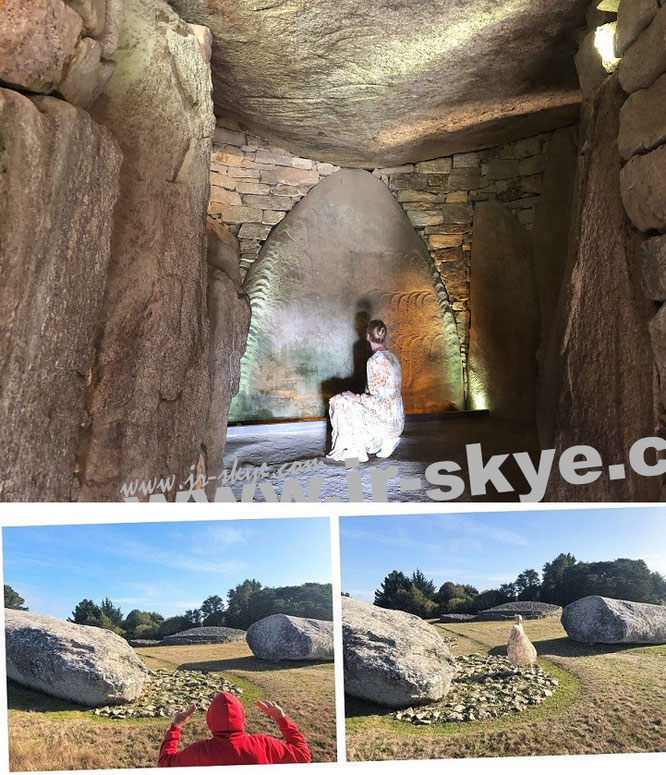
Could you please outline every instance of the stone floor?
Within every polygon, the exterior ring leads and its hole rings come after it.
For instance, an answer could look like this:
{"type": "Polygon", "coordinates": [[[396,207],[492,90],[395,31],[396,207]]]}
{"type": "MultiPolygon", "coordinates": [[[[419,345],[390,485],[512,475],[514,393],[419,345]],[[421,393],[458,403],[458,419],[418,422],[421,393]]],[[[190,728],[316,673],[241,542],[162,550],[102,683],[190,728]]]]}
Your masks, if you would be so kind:
{"type": "MultiPolygon", "coordinates": [[[[481,413],[460,413],[441,419],[408,418],[401,442],[393,456],[387,461],[371,456],[369,462],[347,469],[344,464],[326,461],[325,452],[330,446],[329,430],[323,421],[230,427],[226,442],[225,461],[226,470],[230,472],[236,462],[236,472],[260,474],[260,467],[264,464],[257,491],[250,486],[246,492],[246,500],[280,500],[284,481],[288,479],[296,480],[310,500],[338,499],[344,502],[434,502],[426,493],[434,487],[424,477],[427,466],[437,461],[455,461],[462,467],[461,476],[466,480],[466,444],[481,443],[484,461],[492,454],[527,451],[534,454],[538,448],[535,429],[510,424],[481,413]],[[312,477],[321,477],[321,491],[310,491],[312,477]],[[397,468],[385,486],[380,481],[391,467],[397,468]],[[299,472],[290,470],[292,464],[299,466],[309,465],[318,467],[299,472]],[[404,480],[410,480],[407,490],[404,480]]],[[[492,486],[485,496],[472,497],[467,486],[459,501],[513,501],[518,499],[518,493],[498,494],[492,486]]],[[[526,487],[517,465],[507,461],[501,469],[516,488],[526,487]]],[[[241,499],[247,479],[229,484],[236,498],[241,499]]]]}

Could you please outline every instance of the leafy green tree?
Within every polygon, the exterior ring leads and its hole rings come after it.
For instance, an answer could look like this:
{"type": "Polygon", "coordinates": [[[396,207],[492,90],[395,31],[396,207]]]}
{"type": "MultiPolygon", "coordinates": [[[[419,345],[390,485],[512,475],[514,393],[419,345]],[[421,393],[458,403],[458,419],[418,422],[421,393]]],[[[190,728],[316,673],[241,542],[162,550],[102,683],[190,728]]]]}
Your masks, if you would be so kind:
{"type": "Polygon", "coordinates": [[[567,582],[566,575],[568,570],[577,564],[575,556],[569,553],[560,553],[555,559],[544,565],[543,570],[540,594],[540,598],[542,601],[558,605],[566,605],[566,600],[569,600],[570,594],[567,588],[567,582]]]}
{"type": "Polygon", "coordinates": [[[529,601],[536,601],[539,597],[541,589],[540,578],[539,574],[533,569],[527,569],[520,574],[514,583],[514,587],[517,595],[518,600],[529,601]]]}
{"type": "Polygon", "coordinates": [[[503,603],[507,602],[506,598],[498,589],[489,589],[481,592],[474,598],[469,612],[474,613],[494,607],[503,603]]]}
{"type": "Polygon", "coordinates": [[[516,601],[518,594],[516,587],[514,583],[507,583],[502,585],[497,589],[502,599],[502,603],[516,601]]]}
{"type": "Polygon", "coordinates": [[[151,624],[139,624],[134,630],[132,634],[132,638],[150,640],[159,638],[159,625],[155,623],[151,624]]]}
{"type": "Polygon", "coordinates": [[[564,592],[562,606],[580,598],[592,595],[599,595],[638,602],[658,604],[663,602],[666,590],[663,584],[663,578],[651,571],[643,560],[621,558],[616,560],[586,563],[580,562],[568,567],[563,576],[564,592]]]}
{"type": "Polygon", "coordinates": [[[4,607],[16,610],[30,610],[22,604],[26,601],[9,585],[4,583],[4,607]]]}
{"type": "Polygon", "coordinates": [[[203,616],[201,610],[197,608],[198,609],[191,609],[184,612],[184,618],[190,622],[190,626],[194,627],[198,627],[202,625],[203,620],[203,616]]]}
{"type": "Polygon", "coordinates": [[[73,623],[96,626],[101,626],[101,619],[102,613],[99,606],[95,604],[92,600],[86,599],[82,599],[76,606],[69,620],[73,623]]]}
{"type": "Polygon", "coordinates": [[[429,600],[420,589],[413,585],[408,589],[399,589],[394,595],[391,608],[407,612],[423,618],[431,618],[435,616],[439,607],[433,600],[429,600]]]}
{"type": "Polygon", "coordinates": [[[470,585],[457,584],[453,582],[445,582],[439,589],[434,598],[438,605],[440,613],[465,613],[470,612],[473,608],[475,599],[479,594],[477,589],[470,585]]]}
{"type": "Polygon", "coordinates": [[[205,624],[207,619],[212,616],[223,612],[225,607],[223,599],[217,595],[213,595],[204,600],[200,608],[205,624]]]}
{"type": "Polygon", "coordinates": [[[386,576],[379,589],[375,591],[375,598],[374,603],[376,606],[390,609],[395,607],[393,603],[396,595],[399,591],[409,591],[412,586],[412,582],[400,571],[394,570],[386,576]]]}
{"type": "Polygon", "coordinates": [[[103,599],[99,606],[101,613],[109,619],[116,627],[121,628],[123,623],[123,615],[121,609],[115,606],[110,599],[107,597],[103,599]]]}
{"type": "Polygon", "coordinates": [[[436,588],[433,582],[427,579],[421,570],[418,567],[413,573],[411,579],[412,584],[423,593],[424,597],[429,600],[433,600],[436,593],[436,588]]]}
{"type": "Polygon", "coordinates": [[[249,603],[251,594],[262,589],[261,583],[254,579],[246,579],[240,584],[228,591],[227,600],[227,609],[225,619],[227,626],[245,629],[250,626],[249,603]]]}
{"type": "Polygon", "coordinates": [[[158,637],[162,638],[191,628],[191,622],[183,616],[176,616],[167,618],[159,625],[158,632],[158,637]]]}

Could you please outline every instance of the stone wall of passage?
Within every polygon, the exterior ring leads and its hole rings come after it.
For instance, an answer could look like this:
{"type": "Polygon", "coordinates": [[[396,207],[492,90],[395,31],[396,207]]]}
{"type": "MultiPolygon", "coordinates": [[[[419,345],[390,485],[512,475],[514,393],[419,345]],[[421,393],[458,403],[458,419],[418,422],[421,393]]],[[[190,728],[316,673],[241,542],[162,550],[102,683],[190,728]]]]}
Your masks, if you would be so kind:
{"type": "Polygon", "coordinates": [[[238,387],[239,365],[249,324],[249,303],[240,286],[236,237],[225,232],[219,242],[206,234],[211,142],[215,122],[211,97],[209,30],[183,21],[164,0],[3,0],[0,9],[0,272],[0,500],[22,501],[121,500],[121,485],[170,478],[183,481],[193,468],[215,474],[221,466],[228,406],[238,387]]]}
{"type": "MultiPolygon", "coordinates": [[[[532,230],[552,133],[545,133],[495,148],[394,167],[368,170],[385,184],[401,205],[416,231],[425,243],[448,294],[456,321],[462,354],[465,359],[469,343],[470,311],[470,259],[474,205],[481,201],[495,200],[504,204],[527,230],[532,230]]],[[[252,134],[230,117],[218,117],[213,142],[209,214],[239,238],[242,276],[254,261],[271,230],[314,185],[340,168],[328,163],[295,156],[288,151],[252,134]]]]}
{"type": "Polygon", "coordinates": [[[620,85],[629,95],[620,112],[618,146],[622,157],[621,188],[622,201],[632,223],[641,234],[640,255],[641,288],[646,298],[656,303],[658,308],[649,325],[650,339],[659,375],[660,409],[660,426],[663,434],[665,421],[666,389],[666,282],[666,5],[657,0],[645,0],[641,3],[622,0],[619,10],[617,35],[624,53],[619,69],[620,85]]]}
{"type": "MultiPolygon", "coordinates": [[[[666,9],[656,1],[621,0],[616,19],[594,17],[597,2],[590,3],[589,32],[582,40],[576,62],[584,96],[569,249],[556,304],[551,306],[550,336],[542,342],[537,403],[537,421],[541,448],[555,448],[557,455],[576,444],[598,452],[593,472],[576,483],[554,475],[546,496],[551,501],[653,501],[660,500],[660,476],[640,476],[628,466],[629,450],[637,440],[663,433],[663,391],[660,411],[654,361],[665,381],[664,336],[660,327],[664,306],[655,314],[657,303],[666,300],[657,290],[659,271],[653,248],[662,240],[666,225],[659,214],[666,210],[664,190],[663,129],[666,114],[654,91],[666,67],[663,42],[666,31],[666,9]]],[[[654,454],[648,454],[648,464],[654,464],[654,454]]]]}

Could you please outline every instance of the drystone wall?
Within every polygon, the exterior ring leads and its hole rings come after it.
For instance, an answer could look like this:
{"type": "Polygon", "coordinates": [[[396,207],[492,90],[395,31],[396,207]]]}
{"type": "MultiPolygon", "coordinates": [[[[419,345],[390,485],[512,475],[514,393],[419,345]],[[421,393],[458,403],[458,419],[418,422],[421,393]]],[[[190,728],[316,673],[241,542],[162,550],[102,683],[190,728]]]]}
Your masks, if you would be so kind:
{"type": "MultiPolygon", "coordinates": [[[[545,133],[495,148],[389,168],[367,169],[385,184],[401,205],[415,230],[425,243],[449,297],[456,321],[463,360],[468,350],[470,319],[470,258],[474,205],[479,201],[495,200],[504,204],[528,231],[533,225],[552,133],[545,133]]],[[[340,168],[328,163],[300,157],[251,133],[231,117],[218,117],[213,142],[209,214],[239,238],[241,270],[244,275],[258,256],[262,246],[271,231],[312,187],[340,168]]]]}
{"type": "Polygon", "coordinates": [[[641,286],[646,298],[658,304],[659,308],[649,324],[650,339],[659,374],[661,406],[661,424],[663,429],[663,411],[666,404],[666,275],[666,51],[666,6],[657,1],[638,3],[622,0],[618,19],[618,34],[624,53],[619,69],[620,85],[629,95],[620,112],[618,145],[624,164],[620,177],[622,201],[633,224],[641,234],[640,255],[641,286]]]}

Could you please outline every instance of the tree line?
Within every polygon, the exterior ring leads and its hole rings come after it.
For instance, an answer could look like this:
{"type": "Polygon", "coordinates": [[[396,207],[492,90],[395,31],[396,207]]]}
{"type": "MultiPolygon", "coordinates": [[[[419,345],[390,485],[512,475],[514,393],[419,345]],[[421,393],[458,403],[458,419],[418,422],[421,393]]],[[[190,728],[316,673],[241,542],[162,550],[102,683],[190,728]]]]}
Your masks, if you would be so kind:
{"type": "Polygon", "coordinates": [[[588,595],[600,595],[613,598],[662,605],[666,604],[666,577],[649,569],[645,561],[622,558],[610,561],[588,562],[578,561],[571,553],[562,553],[544,565],[541,574],[534,569],[527,569],[518,575],[515,581],[495,588],[481,591],[470,585],[448,581],[438,587],[417,568],[409,577],[400,571],[395,570],[388,574],[375,592],[375,606],[406,611],[425,618],[432,618],[444,613],[474,613],[506,603],[517,601],[538,601],[564,606],[588,595]]]}
{"type": "MultiPolygon", "coordinates": [[[[205,599],[199,608],[187,610],[180,616],[165,617],[158,612],[133,609],[127,615],[107,597],[98,603],[86,598],[78,603],[68,618],[69,622],[104,628],[130,639],[159,639],[197,626],[223,626],[241,629],[246,629],[256,621],[273,614],[282,613],[294,616],[332,621],[332,592],[330,584],[306,583],[301,585],[278,587],[266,587],[254,579],[247,579],[227,592],[226,601],[218,595],[212,595],[205,599]]],[[[5,607],[27,610],[23,607],[24,599],[9,586],[5,585],[5,607]]]]}

